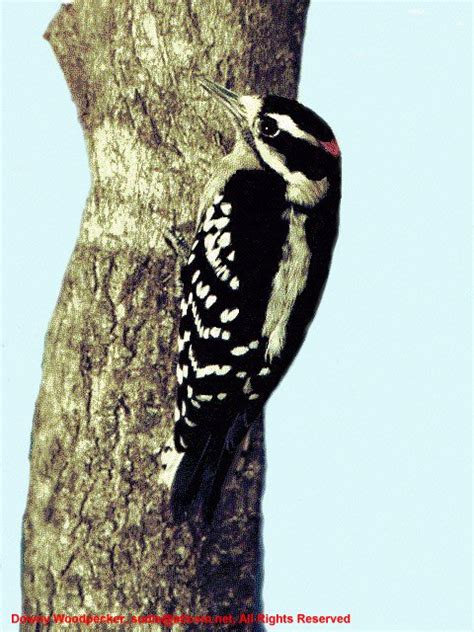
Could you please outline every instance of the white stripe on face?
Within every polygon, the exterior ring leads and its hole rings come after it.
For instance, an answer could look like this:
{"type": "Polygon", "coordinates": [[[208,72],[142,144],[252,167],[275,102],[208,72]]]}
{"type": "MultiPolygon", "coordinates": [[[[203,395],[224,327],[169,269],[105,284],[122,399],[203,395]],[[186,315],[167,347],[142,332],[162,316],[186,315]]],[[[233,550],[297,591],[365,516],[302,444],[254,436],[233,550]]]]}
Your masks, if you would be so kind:
{"type": "Polygon", "coordinates": [[[327,193],[329,186],[327,178],[319,180],[310,180],[301,171],[290,172],[286,165],[284,156],[274,148],[259,139],[255,139],[257,149],[263,161],[283,177],[287,184],[287,188],[286,197],[288,201],[303,206],[313,206],[319,202],[327,193]]]}
{"type": "Polygon", "coordinates": [[[252,95],[244,95],[240,97],[239,101],[245,112],[247,118],[248,124],[250,129],[252,129],[254,121],[255,121],[262,107],[262,98],[252,95]]]}
{"type": "Polygon", "coordinates": [[[302,130],[293,120],[289,115],[280,114],[272,113],[268,113],[265,115],[273,119],[277,122],[279,129],[288,133],[294,137],[300,139],[304,140],[315,146],[319,146],[319,142],[315,137],[308,133],[302,130]]]}

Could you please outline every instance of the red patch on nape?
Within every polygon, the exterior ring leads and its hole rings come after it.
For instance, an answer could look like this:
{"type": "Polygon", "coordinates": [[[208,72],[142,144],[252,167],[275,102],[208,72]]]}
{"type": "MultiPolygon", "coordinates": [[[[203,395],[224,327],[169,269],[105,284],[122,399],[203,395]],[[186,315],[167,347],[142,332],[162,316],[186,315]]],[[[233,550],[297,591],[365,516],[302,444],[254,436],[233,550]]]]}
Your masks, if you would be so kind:
{"type": "Polygon", "coordinates": [[[337,139],[333,139],[330,141],[320,141],[321,146],[329,153],[333,156],[336,157],[340,155],[340,149],[336,140],[337,139]]]}

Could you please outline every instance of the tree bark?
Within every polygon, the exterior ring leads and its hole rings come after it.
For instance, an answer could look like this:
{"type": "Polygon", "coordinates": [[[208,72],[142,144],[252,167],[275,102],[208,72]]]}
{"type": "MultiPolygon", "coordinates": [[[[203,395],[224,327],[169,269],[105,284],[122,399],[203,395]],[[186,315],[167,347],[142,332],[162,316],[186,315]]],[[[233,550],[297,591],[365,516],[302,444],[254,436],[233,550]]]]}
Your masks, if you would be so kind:
{"type": "MultiPolygon", "coordinates": [[[[63,5],[45,33],[60,64],[76,104],[86,140],[92,181],[79,235],[47,334],[43,363],[43,377],[35,411],[32,436],[30,486],[23,528],[23,613],[85,613],[145,614],[150,613],[237,614],[259,611],[261,580],[261,500],[264,458],[262,426],[253,427],[248,450],[242,450],[226,486],[219,526],[209,529],[198,523],[173,526],[168,506],[168,490],[158,483],[162,448],[172,431],[179,293],[177,260],[163,237],[163,226],[173,224],[191,240],[201,192],[217,161],[233,144],[232,129],[225,114],[198,86],[195,75],[204,75],[239,91],[295,96],[308,0],[78,0],[72,5],[63,5]]],[[[225,629],[254,630],[254,626],[234,624],[225,629]]],[[[194,630],[200,626],[188,625],[173,629],[194,630]]],[[[34,631],[35,625],[25,624],[21,629],[34,631]]],[[[155,629],[145,625],[133,629],[155,629]]]]}

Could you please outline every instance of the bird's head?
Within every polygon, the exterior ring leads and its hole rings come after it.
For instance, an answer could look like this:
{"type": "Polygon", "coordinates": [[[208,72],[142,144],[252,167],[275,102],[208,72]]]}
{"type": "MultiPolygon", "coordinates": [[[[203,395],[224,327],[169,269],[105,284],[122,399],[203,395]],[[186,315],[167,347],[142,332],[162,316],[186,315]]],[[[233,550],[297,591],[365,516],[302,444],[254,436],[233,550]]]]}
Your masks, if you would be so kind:
{"type": "Polygon", "coordinates": [[[340,151],[332,130],[324,120],[310,109],[293,100],[273,95],[264,96],[246,95],[241,96],[207,79],[201,79],[202,86],[222,103],[231,114],[235,124],[245,140],[252,147],[262,164],[279,174],[286,182],[287,198],[290,202],[309,208],[315,207],[327,194],[332,186],[338,186],[340,174],[340,151]]]}

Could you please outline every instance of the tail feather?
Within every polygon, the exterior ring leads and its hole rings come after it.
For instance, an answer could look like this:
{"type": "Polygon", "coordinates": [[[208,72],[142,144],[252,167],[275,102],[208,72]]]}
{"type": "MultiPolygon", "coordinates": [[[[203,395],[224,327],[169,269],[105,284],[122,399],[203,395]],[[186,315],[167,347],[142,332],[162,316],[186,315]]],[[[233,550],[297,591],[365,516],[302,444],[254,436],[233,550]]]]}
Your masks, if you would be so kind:
{"type": "Polygon", "coordinates": [[[201,443],[197,446],[193,446],[192,450],[185,452],[175,474],[171,489],[171,508],[175,522],[181,522],[186,518],[191,506],[195,500],[202,483],[202,474],[208,454],[210,450],[213,436],[209,433],[201,443]]]}
{"type": "Polygon", "coordinates": [[[229,470],[234,459],[235,452],[243,439],[249,427],[247,417],[244,413],[237,416],[227,432],[207,434],[200,444],[185,452],[182,460],[176,472],[171,491],[171,507],[175,521],[180,522],[202,509],[203,517],[206,522],[211,523],[221,496],[221,491],[229,470]]]}
{"type": "Polygon", "coordinates": [[[218,505],[221,495],[222,488],[235,455],[235,447],[231,452],[224,442],[219,456],[212,473],[212,477],[209,482],[203,501],[203,517],[206,522],[211,523],[218,505]]]}
{"type": "Polygon", "coordinates": [[[237,450],[247,433],[250,426],[258,416],[251,416],[247,410],[236,416],[226,435],[225,440],[215,466],[212,478],[208,487],[205,499],[203,505],[203,511],[204,519],[211,523],[221,496],[221,491],[230,468],[233,462],[237,450]]]}

